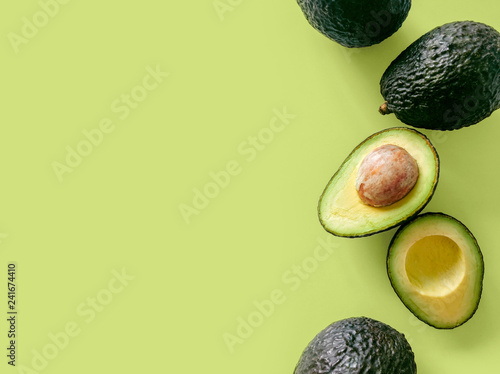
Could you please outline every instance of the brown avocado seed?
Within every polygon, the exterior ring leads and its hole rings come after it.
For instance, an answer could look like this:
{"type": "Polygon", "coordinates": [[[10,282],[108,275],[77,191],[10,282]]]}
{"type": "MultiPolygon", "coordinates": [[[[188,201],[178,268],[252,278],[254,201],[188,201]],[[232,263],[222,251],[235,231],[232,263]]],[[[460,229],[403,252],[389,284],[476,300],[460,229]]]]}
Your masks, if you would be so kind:
{"type": "Polygon", "coordinates": [[[356,180],[356,189],[362,202],[373,207],[382,207],[390,205],[400,200],[410,192],[416,183],[419,175],[418,165],[413,157],[404,149],[398,146],[390,144],[386,144],[375,149],[364,158],[359,168],[356,180]]]}

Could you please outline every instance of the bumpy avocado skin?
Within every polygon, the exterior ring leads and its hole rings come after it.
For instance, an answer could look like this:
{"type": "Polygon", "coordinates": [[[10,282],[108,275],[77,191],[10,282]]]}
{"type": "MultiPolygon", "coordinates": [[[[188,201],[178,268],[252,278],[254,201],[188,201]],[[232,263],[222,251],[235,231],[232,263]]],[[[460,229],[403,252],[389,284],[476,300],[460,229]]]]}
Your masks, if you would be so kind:
{"type": "Polygon", "coordinates": [[[411,0],[297,0],[308,22],[317,30],[331,39],[346,47],[365,47],[379,43],[393,34],[401,27],[409,12],[411,5],[411,0]]]}
{"type": "Polygon", "coordinates": [[[323,330],[311,341],[302,354],[293,374],[312,374],[327,373],[358,374],[364,373],[383,374],[413,374],[417,372],[414,354],[404,335],[400,333],[388,325],[366,317],[356,317],[335,322],[323,330]]]}
{"type": "Polygon", "coordinates": [[[414,42],[393,61],[382,76],[380,83],[381,94],[386,101],[386,114],[392,112],[403,122],[415,127],[438,130],[452,130],[476,124],[487,117],[500,107],[500,33],[485,24],[469,21],[449,23],[434,29],[424,35],[414,42]]]}

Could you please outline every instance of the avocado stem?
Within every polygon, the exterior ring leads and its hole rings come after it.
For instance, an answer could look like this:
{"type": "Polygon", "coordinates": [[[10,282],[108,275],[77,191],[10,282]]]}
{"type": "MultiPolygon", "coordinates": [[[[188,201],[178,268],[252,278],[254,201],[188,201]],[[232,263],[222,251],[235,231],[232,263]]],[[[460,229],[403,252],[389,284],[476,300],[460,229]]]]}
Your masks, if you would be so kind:
{"type": "Polygon", "coordinates": [[[391,113],[393,112],[388,109],[388,102],[386,101],[380,106],[379,111],[382,115],[386,115],[391,113]]]}

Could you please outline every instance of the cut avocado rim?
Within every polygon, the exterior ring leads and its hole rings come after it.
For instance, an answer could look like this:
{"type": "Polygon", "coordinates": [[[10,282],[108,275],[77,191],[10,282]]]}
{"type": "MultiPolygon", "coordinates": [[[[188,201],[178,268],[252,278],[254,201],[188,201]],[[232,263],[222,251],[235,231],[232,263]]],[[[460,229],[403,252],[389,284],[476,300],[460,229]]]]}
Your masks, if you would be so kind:
{"type": "Polygon", "coordinates": [[[436,149],[426,135],[416,129],[399,126],[385,129],[372,134],[356,146],[343,161],[338,169],[330,179],[322,193],[318,202],[317,213],[321,224],[326,231],[335,236],[349,238],[358,238],[365,237],[384,232],[404,224],[410,221],[422,211],[430,201],[434,194],[438,184],[440,171],[440,160],[436,149]],[[395,131],[402,131],[414,133],[422,138],[432,152],[435,160],[435,166],[436,174],[434,179],[432,188],[421,204],[414,209],[414,211],[409,214],[409,216],[399,221],[394,222],[378,228],[356,234],[347,234],[339,232],[327,227],[321,216],[321,207],[322,201],[326,194],[332,181],[334,181],[343,168],[346,162],[364,145],[372,139],[384,133],[395,131]]]}
{"type": "MultiPolygon", "coordinates": [[[[441,212],[427,212],[416,217],[400,226],[390,242],[386,260],[387,273],[392,287],[398,297],[405,306],[416,318],[430,326],[437,329],[448,330],[461,326],[471,319],[475,314],[479,306],[483,290],[484,274],[484,259],[479,245],[475,237],[469,229],[460,221],[454,217],[441,212]],[[422,317],[415,309],[420,309],[416,304],[406,299],[396,285],[399,281],[392,273],[390,264],[391,262],[394,246],[407,229],[419,221],[428,219],[432,217],[450,221],[459,226],[463,231],[467,238],[473,244],[478,261],[479,278],[471,284],[478,285],[477,294],[471,301],[475,303],[466,317],[453,324],[437,323],[422,317]]],[[[449,295],[445,294],[444,297],[449,295]]],[[[448,238],[448,236],[442,235],[448,238]]],[[[418,240],[413,243],[418,242],[418,240]]]]}

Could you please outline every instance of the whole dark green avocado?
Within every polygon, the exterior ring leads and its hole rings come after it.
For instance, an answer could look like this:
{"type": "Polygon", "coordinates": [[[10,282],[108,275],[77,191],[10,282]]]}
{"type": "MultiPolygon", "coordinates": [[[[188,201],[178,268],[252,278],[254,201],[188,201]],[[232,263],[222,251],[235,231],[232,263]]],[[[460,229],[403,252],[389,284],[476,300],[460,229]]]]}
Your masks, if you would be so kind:
{"type": "Polygon", "coordinates": [[[408,15],[411,5],[411,0],[297,0],[308,22],[316,29],[329,38],[346,47],[365,47],[379,43],[390,36],[398,30],[408,15]]]}
{"type": "Polygon", "coordinates": [[[403,335],[388,325],[366,317],[355,317],[338,321],[330,325],[323,330],[311,341],[302,354],[293,374],[359,374],[363,373],[378,374],[413,374],[417,372],[414,355],[409,344],[403,335]]]}
{"type": "Polygon", "coordinates": [[[464,21],[445,24],[430,31],[414,42],[393,61],[384,73],[380,82],[380,89],[385,101],[379,109],[382,114],[394,113],[398,119],[407,124],[415,127],[438,130],[452,130],[476,124],[491,115],[493,111],[500,108],[500,34],[493,28],[484,24],[470,21],[464,21]]]}

